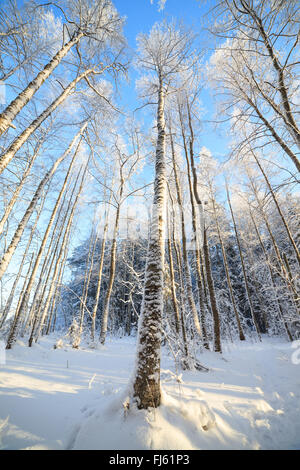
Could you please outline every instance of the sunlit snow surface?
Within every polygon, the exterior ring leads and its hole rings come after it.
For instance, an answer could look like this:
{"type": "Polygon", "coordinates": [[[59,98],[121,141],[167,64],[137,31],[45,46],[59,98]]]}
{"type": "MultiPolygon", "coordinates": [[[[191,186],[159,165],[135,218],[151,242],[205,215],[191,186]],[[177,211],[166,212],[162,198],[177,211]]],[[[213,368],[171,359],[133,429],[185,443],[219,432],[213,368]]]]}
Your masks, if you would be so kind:
{"type": "Polygon", "coordinates": [[[264,338],[263,343],[225,344],[223,356],[207,351],[200,356],[200,361],[211,369],[209,373],[176,371],[173,360],[164,349],[162,364],[162,407],[148,413],[124,406],[130,375],[134,365],[135,339],[109,339],[105,347],[93,350],[85,349],[73,350],[68,347],[53,350],[54,337],[43,339],[31,349],[18,343],[13,350],[7,352],[5,365],[0,365],[0,449],[197,449],[300,449],[300,365],[293,364],[291,358],[294,351],[290,344],[281,340],[264,338]]]}

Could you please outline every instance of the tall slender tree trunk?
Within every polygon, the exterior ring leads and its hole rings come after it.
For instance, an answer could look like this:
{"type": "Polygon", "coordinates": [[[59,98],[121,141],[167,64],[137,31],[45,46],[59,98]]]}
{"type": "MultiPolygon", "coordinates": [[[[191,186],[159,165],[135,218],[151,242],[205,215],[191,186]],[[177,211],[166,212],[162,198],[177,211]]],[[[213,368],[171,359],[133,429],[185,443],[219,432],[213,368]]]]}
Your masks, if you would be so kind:
{"type": "MultiPolygon", "coordinates": [[[[104,345],[106,339],[108,323],[109,311],[110,302],[114,281],[115,277],[116,263],[117,237],[118,230],[119,226],[120,210],[120,204],[119,202],[117,209],[114,226],[113,237],[110,254],[110,265],[108,285],[106,293],[101,321],[100,340],[100,344],[104,345]]],[[[121,183],[122,185],[125,183],[121,183]]]]}
{"type": "Polygon", "coordinates": [[[18,199],[20,193],[26,181],[26,179],[30,172],[41,147],[42,143],[40,143],[36,149],[26,169],[25,170],[21,180],[17,186],[8,204],[5,209],[5,211],[1,219],[0,224],[0,236],[2,232],[5,224],[12,211],[13,208],[18,199]]]}
{"type": "Polygon", "coordinates": [[[296,244],[290,229],[282,211],[278,202],[275,194],[268,178],[260,162],[255,153],[251,148],[251,153],[253,156],[260,170],[263,175],[271,195],[279,214],[286,231],[291,244],[294,250],[299,266],[300,268],[300,255],[299,250],[296,244]]]}
{"type": "Polygon", "coordinates": [[[104,260],[106,241],[107,234],[108,228],[108,222],[109,210],[107,210],[105,220],[105,224],[103,232],[101,248],[100,259],[98,269],[98,276],[96,293],[94,303],[92,314],[91,337],[92,342],[96,341],[95,340],[96,318],[99,302],[101,286],[104,260]]]}
{"type": "MultiPolygon", "coordinates": [[[[53,264],[53,256],[51,262],[51,252],[53,248],[56,237],[57,243],[61,236],[64,222],[61,223],[61,216],[64,206],[66,198],[68,194],[68,190],[65,190],[63,198],[59,208],[54,226],[48,248],[45,254],[43,263],[40,271],[39,278],[32,302],[30,311],[28,316],[32,316],[32,313],[36,311],[36,303],[39,298],[40,300],[40,305],[44,296],[47,285],[47,279],[44,282],[43,292],[40,296],[40,291],[43,283],[43,279],[44,275],[47,271],[48,266],[50,262],[53,264]],[[59,223],[61,225],[59,228],[59,223]]],[[[68,208],[72,199],[73,191],[70,197],[68,208]]],[[[50,276],[51,268],[49,273],[48,269],[48,278],[50,276]]],[[[73,164],[73,158],[71,164],[73,164]]],[[[75,184],[73,190],[75,190],[75,184]]]]}
{"type": "MultiPolygon", "coordinates": [[[[199,197],[197,187],[197,175],[194,166],[194,152],[193,148],[194,142],[194,136],[190,113],[188,113],[189,119],[190,138],[189,141],[189,155],[188,152],[186,138],[183,126],[183,120],[181,115],[180,106],[179,108],[180,120],[183,140],[184,144],[184,151],[186,159],[188,181],[192,214],[193,241],[195,258],[196,262],[197,282],[201,322],[201,327],[203,335],[203,346],[207,349],[209,349],[209,345],[206,328],[204,293],[203,278],[201,270],[201,256],[199,243],[203,245],[203,221],[202,204],[199,197]],[[199,210],[198,214],[200,223],[200,234],[197,225],[197,216],[195,204],[195,199],[199,210]],[[192,166],[193,184],[191,178],[191,168],[192,166]],[[190,157],[191,163],[190,165],[189,157],[190,157]]],[[[188,103],[187,102],[188,111],[189,111],[188,103]]]]}
{"type": "Polygon", "coordinates": [[[9,128],[13,120],[39,89],[45,81],[52,73],[73,46],[78,43],[83,36],[82,32],[78,31],[54,56],[48,64],[44,68],[14,100],[10,104],[0,115],[0,136],[9,128]]]}
{"type": "Polygon", "coordinates": [[[170,222],[169,218],[169,214],[167,215],[168,219],[168,253],[169,255],[170,273],[171,293],[172,297],[172,301],[174,312],[175,326],[176,334],[179,335],[180,333],[180,316],[177,298],[176,293],[175,276],[174,271],[174,267],[172,250],[172,246],[171,239],[172,241],[170,222]]]}
{"type": "MultiPolygon", "coordinates": [[[[3,256],[0,262],[0,279],[1,279],[6,270],[17,247],[22,237],[23,233],[32,214],[39,200],[46,185],[51,179],[55,173],[59,165],[63,162],[70,152],[78,136],[78,134],[72,141],[70,145],[67,150],[63,153],[61,157],[56,160],[52,167],[45,175],[39,184],[29,205],[28,206],[22,219],[18,225],[10,244],[3,256]]],[[[62,190],[62,191],[57,201],[59,202],[65,189],[66,180],[62,190]]],[[[57,208],[51,218],[51,224],[53,223],[56,213],[58,206],[56,202],[57,208]]],[[[73,162],[75,157],[73,157],[72,162],[73,162]]],[[[84,127],[85,130],[86,123],[84,127]]],[[[83,131],[81,129],[80,133],[83,131]]]]}
{"type": "MultiPolygon", "coordinates": [[[[25,314],[26,307],[28,304],[31,291],[34,284],[37,273],[42,257],[44,251],[46,246],[49,235],[52,227],[64,193],[74,160],[78,152],[81,142],[81,137],[71,162],[69,166],[67,174],[54,208],[52,212],[37,255],[34,264],[31,274],[28,280],[26,288],[21,300],[18,310],[17,317],[21,321],[25,314]]],[[[84,131],[88,123],[85,123],[82,127],[80,131],[73,139],[67,150],[66,150],[61,158],[66,156],[72,149],[75,143],[78,138],[84,131]]],[[[8,344],[6,348],[9,349],[11,348],[14,342],[14,337],[13,340],[8,344]]]]}
{"type": "MultiPolygon", "coordinates": [[[[222,352],[221,344],[220,325],[220,317],[215,292],[214,284],[211,271],[211,267],[210,256],[207,237],[207,231],[205,227],[203,204],[200,198],[198,190],[198,180],[194,157],[194,135],[190,110],[188,99],[186,101],[186,105],[188,113],[188,120],[190,133],[189,144],[189,149],[190,165],[189,162],[188,155],[186,150],[188,172],[191,204],[193,209],[193,224],[195,236],[196,250],[196,259],[198,270],[198,274],[199,280],[201,275],[200,258],[200,254],[197,249],[197,245],[199,238],[199,234],[197,229],[195,205],[194,200],[196,200],[200,225],[200,235],[202,238],[204,260],[206,271],[206,276],[211,308],[213,317],[214,331],[214,348],[215,352],[222,352]],[[191,167],[193,180],[193,184],[192,186],[190,175],[190,168],[191,167]]],[[[201,294],[202,292],[202,281],[201,283],[201,294]]],[[[207,338],[206,343],[208,344],[207,338]]]]}
{"type": "Polygon", "coordinates": [[[276,284],[274,276],[269,258],[261,237],[256,223],[253,216],[253,215],[250,209],[250,215],[258,240],[263,252],[270,276],[271,281],[275,296],[275,301],[277,306],[279,318],[283,322],[285,330],[290,341],[293,341],[293,339],[287,323],[285,317],[281,303],[276,294],[276,284]]]}
{"type": "MultiPolygon", "coordinates": [[[[20,318],[20,314],[19,307],[24,295],[26,281],[32,267],[33,262],[35,253],[33,251],[31,258],[29,266],[22,290],[20,295],[18,304],[14,318],[14,320],[11,326],[6,345],[6,349],[11,349],[12,345],[16,342],[17,336],[19,332],[19,327],[21,323],[20,318]]],[[[24,305],[24,311],[27,307],[27,305],[24,305]]]]}
{"type": "Polygon", "coordinates": [[[139,409],[146,409],[159,406],[161,401],[160,380],[161,325],[163,312],[163,287],[164,279],[163,272],[164,268],[165,234],[166,177],[165,156],[165,119],[164,115],[165,105],[165,94],[161,77],[159,75],[158,107],[157,114],[157,125],[158,135],[157,140],[153,207],[147,258],[143,299],[139,321],[138,338],[138,351],[135,376],[133,387],[134,395],[139,409]]]}
{"type": "MultiPolygon", "coordinates": [[[[94,264],[94,259],[96,247],[98,239],[97,233],[93,236],[93,228],[90,238],[90,243],[85,275],[83,288],[82,297],[80,304],[79,324],[78,333],[75,338],[72,345],[73,348],[78,349],[80,345],[83,328],[86,302],[88,297],[88,292],[92,273],[94,264]]],[[[94,228],[94,221],[93,226],[94,228]]]]}
{"type": "Polygon", "coordinates": [[[220,323],[220,319],[215,292],[214,283],[212,275],[211,268],[209,249],[207,237],[207,230],[204,226],[203,239],[203,247],[204,257],[206,272],[207,282],[211,307],[213,317],[214,329],[214,351],[220,353],[222,352],[221,341],[220,323]]]}
{"type": "MultiPolygon", "coordinates": [[[[55,283],[56,282],[52,282],[49,289],[45,304],[43,307],[43,311],[40,320],[38,314],[36,317],[33,325],[31,334],[29,340],[29,347],[31,347],[35,335],[36,341],[37,341],[40,335],[45,320],[47,316],[50,303],[52,297],[55,289],[55,283]],[[34,333],[37,326],[36,334],[34,333]],[[39,326],[37,327],[38,322],[39,322],[39,326]]],[[[83,174],[81,178],[80,185],[75,198],[68,221],[67,226],[64,232],[62,243],[63,247],[68,237],[69,233],[72,223],[75,211],[83,188],[87,170],[89,161],[88,161],[85,167],[83,174]]],[[[59,262],[57,262],[54,268],[53,277],[54,281],[57,279],[59,268],[59,262]]],[[[80,175],[81,169],[80,169],[76,179],[75,185],[77,183],[77,179],[80,175]]]]}
{"type": "Polygon", "coordinates": [[[67,98],[72,90],[76,85],[79,81],[86,77],[94,71],[90,70],[87,70],[75,78],[64,90],[59,97],[54,100],[33,122],[15,139],[6,151],[1,155],[0,160],[0,175],[14,157],[17,152],[34,132],[35,132],[45,119],[49,117],[52,112],[67,98]]]}
{"type": "Polygon", "coordinates": [[[61,259],[60,264],[58,276],[52,301],[51,310],[49,315],[49,319],[47,328],[46,333],[48,335],[51,329],[52,324],[52,330],[53,332],[55,328],[56,312],[56,307],[58,300],[60,296],[62,279],[64,274],[64,271],[68,254],[68,248],[69,240],[71,236],[71,229],[69,232],[68,239],[66,240],[65,247],[61,246],[61,252],[59,255],[59,259],[61,259]],[[52,322],[53,320],[53,326],[52,322]],[[53,319],[54,316],[54,321],[53,319]]]}
{"type": "Polygon", "coordinates": [[[194,324],[196,331],[201,338],[202,336],[202,332],[195,303],[192,287],[192,283],[189,263],[188,259],[187,244],[185,224],[185,217],[183,205],[181,189],[177,169],[177,165],[175,155],[174,147],[172,144],[172,135],[171,138],[172,161],[175,183],[176,188],[177,200],[180,212],[181,224],[182,251],[183,257],[183,269],[186,291],[187,298],[188,304],[192,314],[194,324]]]}
{"type": "Polygon", "coordinates": [[[227,198],[233,223],[235,235],[237,242],[240,258],[243,274],[246,293],[252,319],[259,341],[261,341],[261,337],[258,324],[256,319],[252,301],[251,298],[249,287],[248,283],[246,270],[243,257],[241,245],[238,233],[234,215],[232,207],[229,192],[228,187],[226,184],[227,198]]]}
{"type": "MultiPolygon", "coordinates": [[[[180,319],[180,323],[182,335],[183,345],[183,352],[182,365],[184,369],[191,369],[191,356],[189,350],[185,322],[185,316],[186,318],[185,309],[185,294],[184,283],[182,273],[182,264],[181,259],[180,248],[178,245],[178,241],[176,240],[174,227],[173,225],[171,249],[173,244],[176,256],[177,267],[179,282],[179,297],[180,301],[179,303],[180,319]]],[[[173,217],[173,224],[175,220],[174,202],[171,192],[169,192],[170,197],[172,205],[173,217]]],[[[177,305],[178,307],[178,300],[177,305]]]]}
{"type": "Polygon", "coordinates": [[[0,328],[2,327],[6,319],[11,307],[14,297],[16,288],[20,279],[22,272],[24,264],[26,260],[31,243],[42,211],[46,197],[46,193],[45,195],[39,209],[33,226],[30,232],[30,234],[22,259],[18,272],[13,284],[10,294],[8,298],[4,309],[2,315],[0,323],[0,328]]]}
{"type": "Polygon", "coordinates": [[[213,198],[213,206],[214,216],[216,223],[218,235],[219,240],[222,252],[223,259],[226,276],[228,288],[229,289],[230,297],[234,312],[238,328],[239,335],[239,339],[244,342],[245,337],[240,318],[235,299],[232,285],[229,270],[228,264],[227,257],[221,232],[219,223],[216,211],[215,202],[213,198]]]}

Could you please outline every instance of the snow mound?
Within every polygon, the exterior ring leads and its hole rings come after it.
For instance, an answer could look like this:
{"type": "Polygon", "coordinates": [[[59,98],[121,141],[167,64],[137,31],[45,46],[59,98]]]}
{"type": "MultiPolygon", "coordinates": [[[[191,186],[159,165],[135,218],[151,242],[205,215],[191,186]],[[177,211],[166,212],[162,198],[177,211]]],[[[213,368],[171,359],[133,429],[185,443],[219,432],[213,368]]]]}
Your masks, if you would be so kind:
{"type": "Polygon", "coordinates": [[[139,410],[135,407],[127,408],[128,400],[115,399],[104,411],[92,413],[75,431],[77,436],[73,436],[70,448],[77,450],[90,450],[94,449],[105,450],[145,450],[154,449],[158,450],[167,449],[197,449],[195,437],[198,433],[203,434],[215,425],[215,418],[207,403],[203,400],[186,400],[178,398],[162,390],[162,400],[160,408],[147,411],[139,410]]]}

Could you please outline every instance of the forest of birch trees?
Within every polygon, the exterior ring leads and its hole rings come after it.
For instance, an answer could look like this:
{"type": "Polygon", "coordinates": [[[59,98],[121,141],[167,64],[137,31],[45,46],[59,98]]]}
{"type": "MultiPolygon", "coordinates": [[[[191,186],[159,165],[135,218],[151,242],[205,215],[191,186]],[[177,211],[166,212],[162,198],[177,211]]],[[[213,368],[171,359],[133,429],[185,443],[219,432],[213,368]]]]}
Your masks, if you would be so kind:
{"type": "Polygon", "coordinates": [[[300,299],[299,295],[300,239],[299,155],[300,141],[299,114],[299,9],[296,0],[210,0],[206,17],[191,27],[178,20],[168,18],[154,24],[151,30],[138,34],[135,50],[129,47],[125,32],[126,21],[110,0],[84,0],[24,1],[8,0],[0,3],[0,226],[1,258],[0,338],[10,350],[21,337],[31,348],[43,336],[55,333],[55,349],[64,341],[77,350],[83,342],[91,348],[104,346],[108,336],[135,336],[137,340],[136,364],[132,382],[132,397],[140,408],[158,407],[160,403],[160,347],[168,348],[179,368],[204,373],[208,370],[200,357],[205,348],[222,355],[222,342],[264,341],[265,336],[279,336],[290,342],[300,337],[300,299]],[[210,147],[215,135],[224,142],[222,155],[216,154],[210,147]],[[135,105],[129,110],[126,95],[135,94],[135,105]],[[206,108],[207,95],[215,108],[210,113],[206,108]]]}

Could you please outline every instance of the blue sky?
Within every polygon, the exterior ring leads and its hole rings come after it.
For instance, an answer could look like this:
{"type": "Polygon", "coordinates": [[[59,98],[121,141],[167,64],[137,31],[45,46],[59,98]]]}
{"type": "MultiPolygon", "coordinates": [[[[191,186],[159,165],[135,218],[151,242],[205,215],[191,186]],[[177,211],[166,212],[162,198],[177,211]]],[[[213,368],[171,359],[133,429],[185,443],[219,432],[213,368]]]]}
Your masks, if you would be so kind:
{"type": "MultiPolygon", "coordinates": [[[[207,60],[213,51],[215,43],[213,38],[208,36],[208,33],[203,30],[202,26],[206,21],[206,16],[213,3],[208,0],[167,0],[163,11],[159,11],[158,6],[158,0],[153,0],[153,4],[148,0],[114,0],[115,5],[120,14],[126,17],[126,22],[124,31],[130,47],[134,50],[136,49],[136,38],[139,33],[148,33],[155,22],[163,20],[165,18],[169,20],[175,18],[182,21],[186,24],[191,26],[199,36],[199,43],[205,51],[205,57],[207,60]]],[[[211,150],[214,156],[221,159],[227,152],[225,135],[220,136],[220,130],[216,131],[212,126],[207,123],[204,126],[202,136],[203,140],[202,144],[211,150]]],[[[122,101],[133,110],[141,104],[137,101],[135,90],[135,80],[137,75],[135,70],[130,70],[130,84],[121,90],[125,94],[122,101]]],[[[214,118],[214,104],[213,99],[208,89],[203,90],[201,98],[205,112],[205,120],[210,120],[214,118]]]]}

